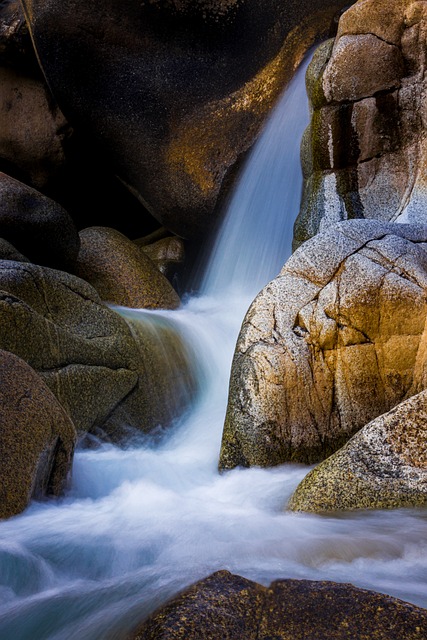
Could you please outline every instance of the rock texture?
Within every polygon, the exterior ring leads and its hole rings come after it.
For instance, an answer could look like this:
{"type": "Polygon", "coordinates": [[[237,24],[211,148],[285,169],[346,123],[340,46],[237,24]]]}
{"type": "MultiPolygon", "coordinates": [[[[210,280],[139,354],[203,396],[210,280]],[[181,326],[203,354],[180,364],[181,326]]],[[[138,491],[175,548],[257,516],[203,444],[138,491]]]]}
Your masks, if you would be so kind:
{"type": "Polygon", "coordinates": [[[105,227],[91,227],[82,230],[79,235],[81,246],[75,271],[78,276],[88,281],[96,289],[103,300],[116,305],[134,308],[151,308],[174,309],[180,307],[180,300],[178,295],[150,258],[125,236],[114,229],[105,227]]]}
{"type": "Polygon", "coordinates": [[[164,238],[150,244],[141,246],[141,250],[153,261],[158,269],[162,273],[171,281],[173,281],[174,276],[180,269],[183,265],[185,260],[185,252],[184,243],[182,239],[175,236],[164,238]]]}
{"type": "Polygon", "coordinates": [[[424,640],[427,627],[427,614],[425,610],[388,596],[360,589],[348,584],[299,580],[289,580],[277,581],[267,588],[226,571],[219,571],[194,585],[160,609],[128,636],[128,640],[218,640],[265,640],[269,639],[286,640],[396,640],[424,640]]]}
{"type": "Polygon", "coordinates": [[[389,508],[409,507],[427,504],[427,392],[425,391],[408,399],[386,414],[377,418],[363,428],[341,449],[310,472],[298,486],[289,503],[289,508],[296,511],[318,512],[340,510],[389,508]]]}
{"type": "Polygon", "coordinates": [[[356,3],[341,16],[336,39],[322,45],[317,52],[308,74],[307,86],[312,108],[311,124],[305,134],[302,149],[304,176],[304,194],[300,213],[294,228],[294,249],[327,225],[344,219],[357,218],[371,218],[386,221],[427,223],[426,177],[427,173],[425,49],[425,36],[427,28],[427,10],[425,2],[408,0],[364,0],[356,3]]]}
{"type": "Polygon", "coordinates": [[[0,162],[3,167],[11,167],[27,182],[37,189],[43,189],[64,169],[66,162],[63,142],[70,133],[70,129],[62,113],[53,101],[45,84],[39,79],[27,75],[22,71],[0,66],[0,162]]]}
{"type": "Polygon", "coordinates": [[[79,235],[69,214],[58,204],[38,191],[5,174],[0,172],[0,238],[7,240],[34,263],[59,269],[71,268],[76,260],[80,244],[79,235]]]}
{"type": "Polygon", "coordinates": [[[0,351],[0,518],[6,518],[18,514],[26,508],[32,498],[40,499],[50,495],[59,496],[66,486],[70,477],[74,448],[76,440],[76,431],[69,418],[50,390],[32,368],[18,357],[5,351],[0,351]]]}
{"type": "MultiPolygon", "coordinates": [[[[137,336],[123,318],[103,304],[95,290],[86,282],[70,274],[30,264],[3,260],[0,265],[0,347],[19,356],[38,372],[71,418],[80,435],[91,432],[112,434],[115,438],[124,436],[128,427],[149,431],[161,424],[168,423],[177,413],[170,413],[171,407],[182,410],[189,398],[177,393],[177,379],[180,380],[175,367],[166,359],[161,340],[154,350],[149,321],[145,343],[143,327],[137,336]],[[161,388],[154,388],[151,379],[161,380],[161,388]]],[[[175,333],[175,354],[181,354],[180,367],[190,367],[179,338],[175,333]]]]}
{"type": "Polygon", "coordinates": [[[280,0],[200,0],[159,0],[155,2],[126,0],[119,3],[107,0],[101,6],[82,0],[22,0],[35,47],[52,92],[70,123],[91,133],[110,159],[115,171],[153,215],[171,230],[184,237],[200,237],[212,224],[237,162],[253,143],[269,111],[299,62],[316,37],[323,37],[335,12],[346,4],[345,0],[315,0],[285,3],[280,0]]]}
{"type": "Polygon", "coordinates": [[[337,450],[358,430],[374,418],[427,387],[426,330],[427,300],[427,255],[426,251],[427,227],[355,220],[342,222],[325,230],[303,245],[287,262],[278,276],[262,290],[248,311],[239,337],[232,367],[229,398],[221,451],[220,468],[229,468],[238,465],[273,465],[288,461],[311,463],[322,460],[337,450]]]}

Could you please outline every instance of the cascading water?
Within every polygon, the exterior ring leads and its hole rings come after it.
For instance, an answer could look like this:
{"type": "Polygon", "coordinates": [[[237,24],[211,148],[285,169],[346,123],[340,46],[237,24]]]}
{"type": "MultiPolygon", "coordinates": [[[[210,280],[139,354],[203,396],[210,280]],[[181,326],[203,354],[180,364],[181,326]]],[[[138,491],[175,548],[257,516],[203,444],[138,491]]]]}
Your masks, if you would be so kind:
{"type": "MultiPolygon", "coordinates": [[[[32,504],[25,513],[0,524],[0,640],[111,640],[124,638],[129,628],[179,590],[218,569],[226,569],[262,583],[286,577],[343,581],[391,594],[427,607],[427,511],[422,509],[349,513],[331,517],[284,512],[288,497],[309,468],[289,464],[271,469],[237,469],[219,476],[217,466],[232,353],[242,318],[251,297],[276,273],[290,252],[288,235],[260,280],[256,277],[271,253],[267,218],[272,209],[268,191],[273,189],[276,202],[283,202],[278,229],[283,227],[285,213],[293,218],[299,203],[301,177],[282,172],[277,183],[271,183],[271,171],[267,171],[267,183],[258,183],[253,194],[244,189],[249,201],[265,203],[259,210],[251,210],[262,226],[253,230],[254,239],[243,238],[252,226],[248,219],[228,223],[237,230],[224,232],[225,242],[233,242],[223,254],[222,240],[218,243],[205,285],[205,295],[190,300],[180,311],[152,313],[122,310],[135,318],[167,319],[191,345],[200,381],[200,393],[193,409],[181,418],[161,444],[143,441],[125,450],[110,445],[76,452],[72,490],[60,501],[32,504]],[[236,259],[237,246],[242,248],[245,263],[231,276],[230,254],[236,259]],[[294,205],[284,199],[293,190],[294,205]],[[254,242],[265,241],[265,250],[254,242]]],[[[304,67],[300,69],[268,126],[273,128],[276,115],[283,123],[271,141],[286,153],[296,138],[297,142],[288,166],[299,167],[299,140],[308,115],[300,108],[304,87],[304,67]],[[286,112],[290,108],[299,114],[295,123],[286,112]],[[300,96],[296,105],[290,106],[289,95],[300,96]]],[[[259,148],[264,144],[263,136],[246,169],[258,176],[259,148]]],[[[235,196],[238,200],[244,184],[256,185],[244,172],[235,196]]]]}

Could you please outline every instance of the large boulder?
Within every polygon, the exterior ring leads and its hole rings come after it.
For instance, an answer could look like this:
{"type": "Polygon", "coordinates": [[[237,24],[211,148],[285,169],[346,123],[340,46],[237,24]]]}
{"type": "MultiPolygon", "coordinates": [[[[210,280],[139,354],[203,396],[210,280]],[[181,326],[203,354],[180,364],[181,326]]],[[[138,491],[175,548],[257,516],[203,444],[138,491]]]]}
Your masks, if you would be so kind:
{"type": "Polygon", "coordinates": [[[154,342],[152,336],[153,330],[148,320],[146,332],[142,326],[137,334],[120,315],[102,303],[97,293],[88,283],[70,274],[30,264],[3,260],[0,264],[0,347],[19,356],[34,368],[54,394],[71,418],[80,436],[88,432],[110,435],[116,439],[125,435],[128,427],[148,432],[160,424],[164,426],[188,403],[191,388],[187,395],[181,393],[181,383],[186,373],[191,380],[189,360],[178,335],[169,327],[169,332],[173,334],[175,347],[174,356],[181,358],[176,366],[165,358],[163,340],[154,342]],[[151,383],[152,378],[159,382],[157,387],[151,383]]]}
{"type": "Polygon", "coordinates": [[[80,250],[74,272],[80,277],[88,281],[96,289],[103,300],[116,305],[134,308],[150,308],[175,309],[180,306],[180,298],[168,280],[160,271],[147,254],[142,251],[128,238],[116,230],[108,227],[90,227],[83,229],[80,233],[80,250]]]}
{"type": "Polygon", "coordinates": [[[289,508],[296,511],[322,512],[327,511],[362,509],[411,507],[427,504],[427,390],[408,399],[386,414],[380,416],[364,427],[342,448],[310,472],[302,481],[290,499],[289,508]]]}
{"type": "Polygon", "coordinates": [[[424,2],[409,0],[364,0],[356,3],[341,16],[336,40],[322,45],[316,53],[307,76],[307,86],[312,108],[311,123],[304,136],[302,151],[304,174],[304,193],[300,213],[295,224],[294,249],[327,225],[344,219],[357,218],[373,218],[385,221],[414,222],[427,223],[426,204],[427,159],[426,122],[425,35],[427,28],[427,10],[424,2]]]}
{"type": "Polygon", "coordinates": [[[312,463],[322,460],[337,450],[358,430],[374,418],[395,406],[405,398],[427,388],[426,328],[427,308],[427,227],[355,220],[342,222],[317,235],[298,249],[285,265],[279,275],[260,292],[247,313],[237,344],[232,367],[229,398],[221,451],[220,468],[229,468],[239,465],[273,465],[289,461],[312,463]]]}
{"type": "Polygon", "coordinates": [[[321,581],[297,580],[279,580],[266,587],[226,571],[219,571],[190,587],[152,615],[127,636],[128,640],[217,640],[268,640],[361,640],[367,638],[379,640],[424,640],[427,626],[427,611],[390,596],[357,588],[352,585],[321,581]]]}
{"type": "Polygon", "coordinates": [[[0,350],[0,518],[6,518],[18,514],[27,507],[31,499],[40,499],[46,496],[59,496],[66,487],[70,478],[74,448],[77,436],[74,426],[62,407],[47,386],[31,367],[14,354],[0,350]]]}
{"type": "Polygon", "coordinates": [[[70,133],[70,129],[63,115],[50,96],[48,88],[41,79],[28,76],[22,71],[0,66],[0,164],[4,167],[11,167],[27,182],[38,189],[43,189],[64,170],[66,159],[64,149],[64,141],[70,133]]]}
{"type": "Polygon", "coordinates": [[[323,37],[328,30],[333,16],[348,0],[302,0],[296,3],[277,0],[200,0],[121,1],[104,0],[101,5],[83,0],[21,0],[36,50],[51,90],[70,123],[89,132],[109,157],[116,172],[152,214],[171,230],[184,237],[200,237],[213,222],[236,163],[252,145],[268,113],[306,51],[317,37],[323,37]]]}
{"type": "Polygon", "coordinates": [[[41,265],[63,269],[71,268],[77,259],[80,243],[79,235],[71,217],[59,204],[43,195],[38,191],[5,174],[0,172],[0,237],[8,241],[33,262],[41,265]]]}

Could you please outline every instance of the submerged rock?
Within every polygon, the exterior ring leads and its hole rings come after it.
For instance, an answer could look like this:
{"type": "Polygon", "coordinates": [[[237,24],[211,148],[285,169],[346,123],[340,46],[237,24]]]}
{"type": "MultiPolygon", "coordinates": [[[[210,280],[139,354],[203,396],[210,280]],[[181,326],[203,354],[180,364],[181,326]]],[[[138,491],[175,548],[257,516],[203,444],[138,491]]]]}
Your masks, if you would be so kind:
{"type": "Polygon", "coordinates": [[[47,386],[31,367],[15,355],[1,350],[0,355],[0,518],[6,518],[17,514],[24,510],[33,498],[39,499],[49,496],[59,496],[67,485],[71,473],[73,453],[77,435],[75,428],[64,410],[47,386]]]}
{"type": "Polygon", "coordinates": [[[296,511],[307,511],[316,512],[340,510],[393,508],[418,506],[427,504],[427,392],[425,391],[410,398],[387,413],[377,418],[360,430],[345,446],[314,469],[302,481],[291,498],[289,504],[289,508],[296,511]]]}
{"type": "Polygon", "coordinates": [[[426,191],[427,159],[426,126],[425,34],[427,29],[427,10],[424,3],[410,0],[365,0],[355,4],[342,15],[335,40],[320,47],[308,72],[307,85],[312,108],[311,123],[304,136],[302,151],[305,182],[301,210],[294,227],[294,249],[327,225],[349,218],[372,218],[384,221],[413,222],[427,223],[426,191]]]}
{"type": "Polygon", "coordinates": [[[426,367],[427,267],[427,227],[379,223],[372,220],[345,221],[327,229],[304,244],[287,262],[278,276],[263,289],[251,306],[243,323],[233,361],[228,405],[220,457],[220,468],[256,465],[268,466],[290,461],[310,463],[322,460],[337,450],[357,431],[375,417],[389,410],[407,397],[427,388],[426,367]]]}
{"type": "Polygon", "coordinates": [[[0,172],[0,237],[8,241],[33,262],[42,265],[62,269],[72,268],[77,258],[80,244],[78,232],[69,214],[57,203],[36,190],[9,176],[0,172]]]}
{"type": "Polygon", "coordinates": [[[219,571],[195,584],[154,613],[132,633],[127,636],[129,640],[201,640],[266,640],[271,638],[287,640],[353,640],[366,638],[380,640],[424,640],[427,626],[427,611],[390,596],[357,588],[350,584],[340,584],[332,582],[301,580],[281,580],[275,582],[268,588],[226,571],[219,571]]]}
{"type": "Polygon", "coordinates": [[[180,306],[180,298],[169,282],[149,257],[124,235],[114,229],[106,227],[91,227],[81,230],[80,235],[81,246],[75,270],[76,274],[89,282],[96,289],[103,300],[116,305],[134,308],[150,308],[175,309],[180,306]]]}
{"type": "Polygon", "coordinates": [[[52,92],[72,125],[87,130],[110,158],[113,168],[129,188],[161,223],[182,237],[200,237],[211,227],[238,161],[254,142],[267,115],[304,54],[317,37],[322,37],[328,31],[333,14],[346,4],[346,0],[305,0],[295,3],[285,3],[280,0],[200,0],[141,2],[130,0],[122,2],[104,1],[101,7],[83,0],[22,0],[23,5],[37,53],[52,92]]]}

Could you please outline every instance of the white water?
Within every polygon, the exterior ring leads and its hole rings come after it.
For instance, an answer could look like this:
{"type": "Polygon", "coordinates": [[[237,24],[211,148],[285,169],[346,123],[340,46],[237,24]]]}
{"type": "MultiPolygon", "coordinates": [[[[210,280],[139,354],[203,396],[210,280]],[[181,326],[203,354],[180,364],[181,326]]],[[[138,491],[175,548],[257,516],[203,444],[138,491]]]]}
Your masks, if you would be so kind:
{"type": "MultiPolygon", "coordinates": [[[[217,465],[232,353],[243,315],[259,284],[254,274],[259,270],[261,250],[254,249],[257,259],[250,258],[243,271],[252,288],[250,295],[239,296],[225,272],[221,284],[205,283],[209,295],[190,300],[180,311],[154,313],[173,320],[185,339],[189,337],[197,357],[202,392],[191,412],[183,417],[160,446],[142,442],[125,451],[106,444],[99,449],[79,451],[75,457],[72,492],[60,501],[31,505],[25,513],[0,524],[0,640],[120,640],[137,621],[185,586],[219,569],[226,569],[265,584],[275,579],[290,577],[342,581],[388,593],[427,607],[427,511],[422,509],[342,514],[333,517],[286,513],[286,501],[309,468],[292,464],[268,470],[257,469],[235,470],[219,476],[217,465]]],[[[300,138],[306,115],[300,107],[296,110],[303,117],[273,138],[284,151],[293,137],[300,138]]],[[[275,197],[283,202],[298,180],[282,175],[279,185],[258,184],[258,190],[282,189],[275,197]]],[[[299,73],[290,91],[301,89],[303,79],[299,73]]],[[[274,276],[279,267],[271,266],[272,272],[263,274],[266,281],[274,276]]],[[[148,312],[122,311],[145,319],[148,312]]],[[[215,260],[223,261],[218,252],[209,269],[216,269],[215,260]]],[[[256,241],[266,237],[260,230],[256,232],[256,241]]],[[[291,166],[299,165],[297,151],[291,166]]]]}

